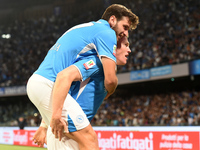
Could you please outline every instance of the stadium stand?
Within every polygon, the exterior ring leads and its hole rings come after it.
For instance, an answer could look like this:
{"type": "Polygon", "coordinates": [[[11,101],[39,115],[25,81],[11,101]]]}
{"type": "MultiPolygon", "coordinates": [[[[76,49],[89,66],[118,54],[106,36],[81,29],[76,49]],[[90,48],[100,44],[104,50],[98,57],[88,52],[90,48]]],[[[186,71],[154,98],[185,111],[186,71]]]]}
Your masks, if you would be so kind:
{"type": "MultiPolygon", "coordinates": [[[[129,57],[127,65],[122,67],[118,67],[118,73],[121,73],[144,69],[171,64],[179,64],[200,58],[200,14],[199,10],[200,2],[197,0],[177,0],[171,1],[151,0],[147,1],[141,0],[136,1],[116,1],[124,4],[139,16],[140,20],[140,24],[136,30],[131,33],[129,38],[130,46],[132,52],[129,57]]],[[[102,7],[95,10],[85,11],[73,16],[68,14],[62,15],[55,13],[51,15],[34,18],[26,18],[22,20],[15,20],[8,24],[0,24],[0,35],[2,36],[0,40],[0,72],[0,87],[7,87],[25,85],[30,75],[34,72],[45,56],[49,48],[53,45],[57,38],[73,25],[99,19],[104,8],[102,7]],[[10,34],[11,38],[6,38],[1,35],[10,34]]],[[[179,86],[179,91],[168,89],[169,90],[156,93],[156,89],[151,93],[145,92],[138,94],[129,86],[126,91],[134,91],[126,93],[126,96],[118,94],[113,95],[109,100],[105,101],[92,121],[92,125],[97,126],[133,126],[162,125],[171,126],[196,125],[200,125],[200,92],[197,87],[190,86],[185,89],[179,86]]],[[[36,109],[28,100],[26,96],[18,97],[6,97],[0,98],[0,126],[7,125],[16,126],[16,119],[20,116],[26,117],[28,126],[37,126],[40,119],[41,119],[36,109]]],[[[141,85],[139,90],[143,89],[141,85]]]]}
{"type": "Polygon", "coordinates": [[[164,94],[144,95],[137,96],[133,96],[129,98],[117,97],[107,100],[109,101],[104,101],[104,103],[99,110],[100,110],[93,120],[92,125],[118,126],[153,126],[151,125],[158,126],[188,126],[199,125],[200,121],[200,115],[199,111],[200,107],[200,102],[199,100],[200,96],[200,92],[194,91],[183,91],[181,92],[164,94]]]}

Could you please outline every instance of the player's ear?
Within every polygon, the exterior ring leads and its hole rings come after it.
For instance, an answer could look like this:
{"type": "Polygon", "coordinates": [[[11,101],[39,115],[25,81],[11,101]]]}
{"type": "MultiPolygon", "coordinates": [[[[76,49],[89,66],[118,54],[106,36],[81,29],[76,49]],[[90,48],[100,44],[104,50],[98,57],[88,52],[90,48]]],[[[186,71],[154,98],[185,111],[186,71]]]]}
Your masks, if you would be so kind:
{"type": "Polygon", "coordinates": [[[111,28],[115,26],[117,22],[117,18],[113,15],[109,18],[108,23],[110,24],[111,28]]]}

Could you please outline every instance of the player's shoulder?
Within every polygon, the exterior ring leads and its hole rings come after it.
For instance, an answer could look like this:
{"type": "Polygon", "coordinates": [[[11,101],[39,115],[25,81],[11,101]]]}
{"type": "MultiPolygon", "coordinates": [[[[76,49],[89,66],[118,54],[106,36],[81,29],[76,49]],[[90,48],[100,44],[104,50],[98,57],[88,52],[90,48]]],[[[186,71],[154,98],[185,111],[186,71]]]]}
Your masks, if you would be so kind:
{"type": "Polygon", "coordinates": [[[96,38],[101,39],[112,39],[116,37],[116,35],[115,31],[111,28],[109,24],[106,20],[101,19],[95,22],[94,23],[95,28],[94,29],[93,36],[96,40],[96,38]]]}
{"type": "Polygon", "coordinates": [[[110,28],[110,26],[108,22],[105,20],[101,19],[95,22],[93,22],[93,23],[95,27],[95,28],[99,28],[100,29],[96,31],[101,31],[101,29],[105,31],[106,30],[113,32],[114,30],[110,28]]]}

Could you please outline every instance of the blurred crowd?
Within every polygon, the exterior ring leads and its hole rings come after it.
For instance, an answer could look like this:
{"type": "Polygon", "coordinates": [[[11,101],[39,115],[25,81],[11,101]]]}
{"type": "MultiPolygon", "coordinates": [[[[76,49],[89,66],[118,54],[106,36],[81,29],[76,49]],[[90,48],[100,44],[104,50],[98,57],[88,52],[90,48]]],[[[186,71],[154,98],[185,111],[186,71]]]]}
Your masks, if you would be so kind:
{"type": "Polygon", "coordinates": [[[20,128],[24,128],[24,126],[39,126],[41,119],[41,117],[37,109],[36,108],[30,101],[27,96],[21,96],[19,97],[10,97],[4,100],[1,100],[0,103],[0,126],[19,126],[20,128]]]}
{"type": "Polygon", "coordinates": [[[136,30],[131,34],[129,39],[132,52],[129,58],[129,62],[125,67],[120,67],[119,72],[129,71],[134,70],[142,69],[159,66],[170,64],[175,64],[189,61],[195,59],[200,58],[200,12],[198,8],[200,7],[200,2],[197,0],[175,0],[171,1],[151,0],[149,1],[139,0],[137,1],[128,1],[127,5],[139,16],[140,20],[140,24],[136,30]]]}
{"type": "MultiPolygon", "coordinates": [[[[200,58],[200,4],[199,0],[178,0],[168,1],[154,0],[144,1],[146,0],[130,1],[126,0],[125,5],[132,10],[135,14],[139,16],[140,23],[137,29],[131,33],[129,39],[131,51],[127,65],[123,66],[118,66],[118,73],[171,64],[175,64],[189,61],[200,58]]],[[[28,79],[31,75],[38,67],[51,47],[62,34],[71,27],[77,24],[100,19],[101,15],[104,10],[102,8],[102,12],[90,12],[92,11],[85,12],[76,17],[68,14],[64,17],[59,15],[53,15],[47,18],[31,19],[20,21],[16,20],[8,25],[0,24],[0,35],[6,34],[10,34],[11,38],[7,39],[0,36],[0,87],[8,86],[25,85],[28,79]]],[[[183,91],[185,92],[163,94],[131,96],[129,97],[119,96],[115,96],[104,102],[92,121],[92,125],[97,126],[101,125],[114,126],[130,126],[161,125],[196,125],[200,124],[200,91],[183,91]]],[[[27,126],[37,126],[41,118],[32,103],[24,103],[0,104],[0,125],[8,124],[12,126],[18,125],[16,121],[21,115],[26,119],[27,126]]]]}
{"type": "Polygon", "coordinates": [[[26,20],[22,22],[17,21],[17,20],[8,26],[0,26],[0,35],[6,34],[10,34],[11,38],[10,39],[2,38],[0,40],[0,63],[2,64],[0,67],[0,87],[21,85],[25,85],[28,79],[37,68],[44,58],[48,51],[51,47],[62,34],[68,29],[77,23],[91,20],[90,17],[85,18],[87,17],[84,15],[91,16],[90,12],[75,18],[74,18],[69,15],[65,18],[58,16],[54,15],[48,18],[41,18],[37,20],[35,19],[26,20]]]}
{"type": "MultiPolygon", "coordinates": [[[[132,52],[129,57],[127,65],[118,67],[118,73],[128,71],[148,68],[163,65],[179,63],[189,61],[195,59],[200,58],[200,13],[199,9],[200,3],[198,0],[177,0],[171,1],[151,0],[149,1],[140,0],[136,1],[125,1],[125,5],[129,8],[131,8],[134,13],[139,16],[140,23],[137,29],[131,33],[129,38],[130,46],[132,52]]],[[[98,10],[97,12],[86,11],[78,16],[72,16],[68,14],[65,16],[53,15],[47,18],[32,19],[30,18],[20,22],[16,20],[12,23],[8,25],[0,24],[0,35],[6,34],[10,34],[11,38],[7,39],[3,38],[0,39],[0,63],[2,64],[0,67],[0,86],[25,85],[30,76],[39,66],[47,52],[60,36],[71,27],[77,24],[100,19],[101,15],[104,10],[102,8],[102,12],[98,10]]]]}
{"type": "Polygon", "coordinates": [[[92,121],[92,125],[119,126],[177,126],[187,126],[200,125],[200,92],[194,91],[182,91],[184,92],[175,93],[159,94],[145,95],[133,96],[125,98],[121,96],[119,98],[118,96],[111,99],[105,101],[92,121]]]}
{"type": "MultiPolygon", "coordinates": [[[[104,101],[97,113],[91,122],[92,126],[191,126],[200,125],[200,91],[184,91],[180,92],[172,92],[163,94],[141,95],[124,96],[114,95],[109,99],[104,101]]],[[[16,103],[0,105],[0,115],[3,117],[0,117],[0,125],[17,126],[17,120],[20,115],[26,119],[26,126],[38,126],[40,123],[41,117],[36,109],[30,101],[27,99],[20,103],[16,103]]]]}

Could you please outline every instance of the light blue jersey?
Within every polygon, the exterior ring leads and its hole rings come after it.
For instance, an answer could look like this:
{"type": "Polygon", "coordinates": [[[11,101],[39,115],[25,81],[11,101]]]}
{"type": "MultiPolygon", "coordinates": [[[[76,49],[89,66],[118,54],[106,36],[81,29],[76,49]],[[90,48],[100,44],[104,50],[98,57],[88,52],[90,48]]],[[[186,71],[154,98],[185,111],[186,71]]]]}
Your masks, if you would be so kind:
{"type": "Polygon", "coordinates": [[[92,55],[98,55],[100,59],[103,56],[107,57],[111,59],[116,62],[115,53],[116,45],[117,43],[116,34],[114,30],[110,28],[110,26],[108,22],[102,19],[98,20],[100,21],[86,23],[75,26],[64,33],[57,41],[48,52],[48,53],[36,72],[34,73],[40,75],[54,82],[58,73],[71,65],[85,57],[92,55]]]}
{"type": "MultiPolygon", "coordinates": [[[[107,94],[107,92],[104,86],[104,77],[103,68],[101,63],[98,57],[94,55],[95,56],[90,56],[82,60],[80,60],[74,64],[80,72],[82,76],[83,82],[73,82],[69,92],[70,94],[77,102],[79,104],[86,115],[89,121],[91,121],[104,99],[107,94]]],[[[68,116],[68,128],[69,132],[73,132],[77,130],[70,116],[68,116]]]]}

